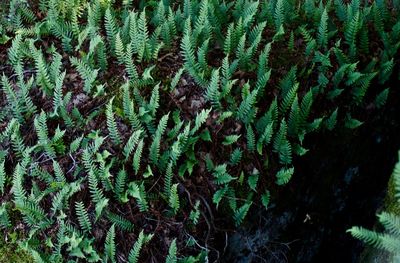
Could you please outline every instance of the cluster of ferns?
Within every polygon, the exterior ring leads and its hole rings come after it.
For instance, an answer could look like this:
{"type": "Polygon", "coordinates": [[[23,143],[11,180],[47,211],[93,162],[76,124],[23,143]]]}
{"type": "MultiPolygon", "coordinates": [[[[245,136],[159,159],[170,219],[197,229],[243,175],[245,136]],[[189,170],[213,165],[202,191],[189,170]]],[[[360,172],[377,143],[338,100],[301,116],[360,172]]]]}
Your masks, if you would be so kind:
{"type": "MultiPolygon", "coordinates": [[[[6,51],[7,60],[0,78],[0,226],[10,230],[22,224],[25,230],[19,244],[30,253],[36,262],[144,262],[152,255],[152,242],[163,242],[159,233],[144,228],[161,213],[170,225],[183,224],[186,231],[171,237],[161,250],[166,262],[206,262],[210,251],[204,239],[196,237],[196,226],[210,220],[210,210],[228,214],[233,225],[238,226],[244,222],[250,209],[268,209],[274,191],[286,184],[296,175],[293,159],[311,153],[303,142],[308,134],[323,131],[333,132],[335,128],[357,129],[363,122],[363,113],[367,105],[378,113],[391,94],[390,80],[400,78],[398,68],[400,41],[400,1],[372,1],[311,0],[223,1],[218,0],[144,1],[82,0],[12,0],[4,5],[0,20],[0,44],[6,51]],[[169,101],[177,89],[189,88],[181,83],[193,82],[192,88],[200,89],[205,105],[188,119],[182,107],[169,101]],[[178,69],[161,79],[159,65],[165,54],[173,54],[177,57],[178,69]],[[117,237],[126,235],[135,237],[129,251],[118,249],[127,245],[117,237]],[[92,106],[88,111],[78,100],[83,97],[92,106]]],[[[384,246],[386,236],[377,235],[363,238],[384,246]]],[[[370,233],[354,228],[351,233],[363,237],[370,233]]],[[[390,216],[383,214],[383,222],[389,222],[390,216]]]]}

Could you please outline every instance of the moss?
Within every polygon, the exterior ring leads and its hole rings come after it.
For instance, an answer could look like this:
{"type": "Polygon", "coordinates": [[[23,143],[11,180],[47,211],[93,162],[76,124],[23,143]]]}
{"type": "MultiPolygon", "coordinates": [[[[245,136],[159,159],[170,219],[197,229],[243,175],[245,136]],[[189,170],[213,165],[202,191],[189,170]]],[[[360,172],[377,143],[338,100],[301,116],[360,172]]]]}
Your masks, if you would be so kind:
{"type": "Polygon", "coordinates": [[[31,256],[24,250],[19,247],[15,242],[5,242],[3,236],[1,237],[0,246],[0,262],[5,263],[28,263],[33,262],[33,260],[31,256]]]}
{"type": "MultiPolygon", "coordinates": [[[[368,263],[373,263],[377,262],[386,263],[392,263],[397,262],[390,253],[385,251],[373,248],[374,247],[367,246],[361,254],[359,262],[368,263]]],[[[384,202],[383,206],[383,210],[387,212],[396,214],[396,215],[400,216],[400,203],[395,197],[396,192],[395,187],[394,177],[391,176],[388,183],[387,193],[384,202]]]]}
{"type": "Polygon", "coordinates": [[[388,188],[387,194],[385,200],[384,206],[387,211],[388,212],[393,213],[400,216],[400,204],[396,198],[395,197],[395,193],[396,193],[395,189],[395,185],[393,176],[389,179],[388,188]]]}

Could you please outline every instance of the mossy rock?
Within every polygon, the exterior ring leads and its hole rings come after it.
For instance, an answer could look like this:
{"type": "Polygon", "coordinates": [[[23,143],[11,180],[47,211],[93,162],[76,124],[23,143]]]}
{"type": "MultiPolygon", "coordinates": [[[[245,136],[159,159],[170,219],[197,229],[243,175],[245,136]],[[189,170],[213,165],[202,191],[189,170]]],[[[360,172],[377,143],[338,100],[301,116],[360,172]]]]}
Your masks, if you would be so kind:
{"type": "Polygon", "coordinates": [[[400,216],[400,201],[399,203],[395,196],[395,184],[393,176],[389,179],[388,190],[385,200],[385,204],[384,205],[387,211],[388,212],[393,213],[400,216]]]}
{"type": "Polygon", "coordinates": [[[0,243],[0,262],[5,263],[28,263],[33,262],[32,258],[27,252],[20,248],[17,244],[13,243],[9,243],[4,241],[4,237],[2,235],[0,243]]]}
{"type": "MultiPolygon", "coordinates": [[[[374,247],[367,246],[362,253],[359,260],[360,263],[396,263],[400,262],[399,255],[395,256],[386,251],[373,248],[374,247]]],[[[400,202],[398,202],[395,196],[396,191],[395,190],[395,185],[394,178],[395,177],[391,176],[388,185],[387,193],[384,202],[383,206],[384,210],[390,213],[393,213],[400,216],[400,202]]]]}

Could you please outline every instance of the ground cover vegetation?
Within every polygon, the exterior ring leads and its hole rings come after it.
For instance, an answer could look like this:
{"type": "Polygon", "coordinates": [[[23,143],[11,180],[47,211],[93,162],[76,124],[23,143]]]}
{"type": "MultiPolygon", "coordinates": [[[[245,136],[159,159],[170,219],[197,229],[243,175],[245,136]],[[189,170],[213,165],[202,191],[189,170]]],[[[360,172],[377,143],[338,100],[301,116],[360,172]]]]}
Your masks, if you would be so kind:
{"type": "Polygon", "coordinates": [[[215,249],[215,231],[232,231],[244,222],[250,209],[268,209],[270,202],[280,202],[273,197],[297,174],[292,160],[306,154],[313,154],[303,142],[308,133],[333,132],[336,127],[355,129],[363,124],[365,112],[379,112],[395,87],[385,85],[390,79],[399,78],[400,16],[400,1],[325,1],[307,0],[229,1],[209,0],[159,1],[65,0],[13,0],[1,4],[0,33],[1,88],[0,93],[0,223],[6,234],[17,233],[20,246],[31,254],[36,262],[205,262],[209,257],[217,260],[222,252],[215,249]]]}

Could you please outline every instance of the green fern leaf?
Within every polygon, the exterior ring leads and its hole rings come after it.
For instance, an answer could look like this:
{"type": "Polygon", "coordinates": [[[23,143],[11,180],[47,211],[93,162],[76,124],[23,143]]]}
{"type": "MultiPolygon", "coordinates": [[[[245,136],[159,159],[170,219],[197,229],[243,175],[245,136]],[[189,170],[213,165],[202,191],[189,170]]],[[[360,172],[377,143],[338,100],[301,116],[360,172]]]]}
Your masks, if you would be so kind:
{"type": "Polygon", "coordinates": [[[118,145],[122,144],[122,140],[118,130],[114,115],[113,110],[113,106],[112,106],[114,98],[114,96],[109,102],[107,105],[106,109],[107,127],[111,138],[116,145],[118,145]]]}
{"type": "Polygon", "coordinates": [[[171,188],[169,196],[169,205],[173,210],[174,214],[176,214],[178,212],[180,205],[178,192],[177,188],[179,184],[175,184],[171,186],[171,188]]]}
{"type": "Polygon", "coordinates": [[[128,232],[132,232],[134,228],[134,226],[130,221],[119,215],[109,212],[107,213],[107,217],[110,221],[112,223],[119,228],[124,231],[128,232]]]}
{"type": "Polygon", "coordinates": [[[177,252],[176,239],[173,239],[171,243],[169,248],[167,257],[165,262],[168,263],[177,263],[177,252]]]}
{"type": "Polygon", "coordinates": [[[284,0],[277,0],[274,13],[274,19],[276,31],[277,29],[278,31],[280,27],[283,26],[283,25],[285,21],[284,8],[284,0]]]}
{"type": "Polygon", "coordinates": [[[212,75],[211,80],[206,90],[205,96],[208,101],[210,101],[213,107],[218,110],[221,109],[221,103],[220,101],[221,97],[219,89],[219,84],[220,78],[219,73],[219,69],[212,71],[212,75]]]}
{"type": "Polygon", "coordinates": [[[266,190],[264,194],[262,194],[261,199],[263,205],[267,210],[270,202],[270,191],[266,190]]]}
{"type": "Polygon", "coordinates": [[[221,143],[226,146],[229,145],[230,145],[238,141],[238,139],[242,136],[240,135],[229,135],[224,137],[224,141],[221,143]]]}
{"type": "Polygon", "coordinates": [[[322,47],[325,51],[327,49],[328,39],[328,27],[327,29],[328,23],[328,16],[327,9],[325,8],[322,14],[318,30],[317,41],[317,42],[321,48],[322,47]]]}
{"type": "Polygon", "coordinates": [[[106,255],[106,261],[110,260],[111,262],[115,263],[116,261],[116,253],[115,234],[115,225],[113,224],[107,233],[105,242],[105,246],[104,250],[106,255]]]}
{"type": "Polygon", "coordinates": [[[139,234],[138,238],[130,252],[129,255],[128,259],[129,263],[137,263],[140,255],[140,252],[144,244],[148,243],[153,238],[153,234],[145,235],[143,231],[143,229],[139,234]]]}
{"type": "Polygon", "coordinates": [[[80,226],[82,230],[86,232],[90,232],[92,228],[92,225],[89,218],[88,214],[82,202],[75,202],[76,216],[77,214],[78,221],[80,226]]]}
{"type": "Polygon", "coordinates": [[[248,202],[246,203],[234,212],[234,216],[233,216],[235,223],[236,226],[238,226],[242,223],[248,212],[252,204],[252,202],[248,202]]]}
{"type": "Polygon", "coordinates": [[[142,155],[144,144],[143,140],[144,139],[140,140],[138,144],[134,154],[132,164],[136,175],[137,173],[138,175],[139,168],[140,170],[140,165],[142,157],[142,155]]]}
{"type": "Polygon", "coordinates": [[[294,168],[290,168],[286,169],[287,168],[282,168],[281,171],[280,169],[276,175],[277,181],[276,179],[276,184],[278,185],[282,185],[287,184],[290,180],[294,173],[294,168]]]}
{"type": "Polygon", "coordinates": [[[7,176],[6,177],[5,166],[5,161],[3,160],[0,164],[0,190],[1,194],[4,194],[4,190],[7,176]]]}
{"type": "Polygon", "coordinates": [[[123,150],[123,154],[124,154],[127,160],[129,156],[130,156],[134,149],[134,148],[138,143],[141,135],[143,131],[142,130],[138,130],[133,133],[132,134],[128,140],[123,150]]]}

